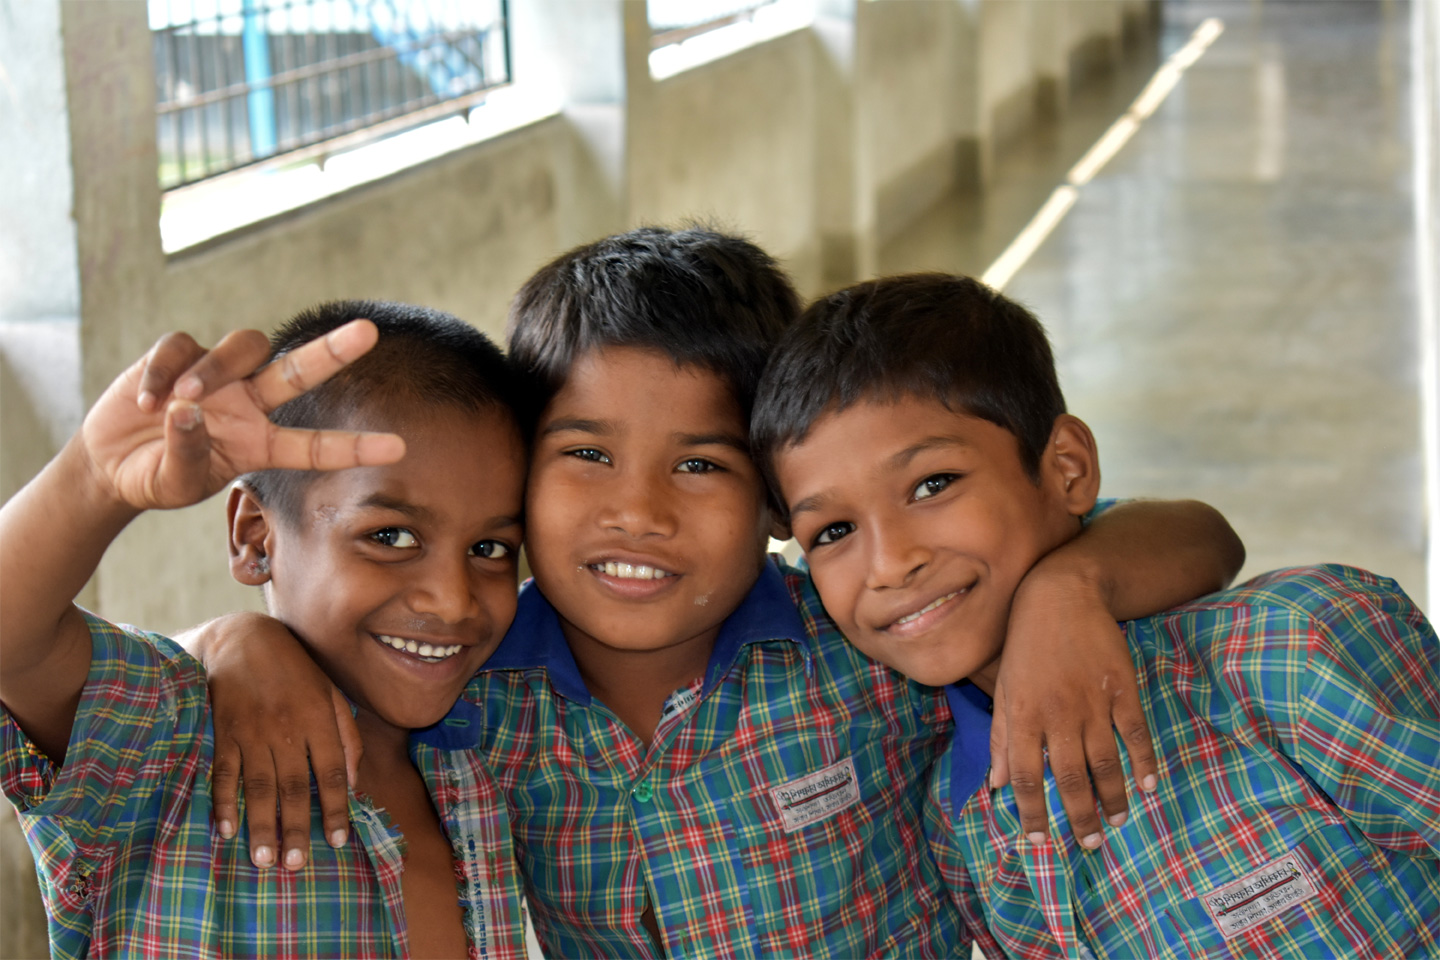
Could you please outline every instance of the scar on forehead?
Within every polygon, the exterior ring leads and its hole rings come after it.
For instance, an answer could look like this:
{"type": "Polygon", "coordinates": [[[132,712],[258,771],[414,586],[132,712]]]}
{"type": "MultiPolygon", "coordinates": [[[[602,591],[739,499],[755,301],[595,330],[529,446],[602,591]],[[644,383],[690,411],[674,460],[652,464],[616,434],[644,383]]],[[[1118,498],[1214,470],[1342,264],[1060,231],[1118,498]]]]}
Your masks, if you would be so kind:
{"type": "Polygon", "coordinates": [[[316,519],[321,521],[332,522],[338,518],[339,510],[337,506],[328,504],[317,507],[313,512],[316,519]]]}

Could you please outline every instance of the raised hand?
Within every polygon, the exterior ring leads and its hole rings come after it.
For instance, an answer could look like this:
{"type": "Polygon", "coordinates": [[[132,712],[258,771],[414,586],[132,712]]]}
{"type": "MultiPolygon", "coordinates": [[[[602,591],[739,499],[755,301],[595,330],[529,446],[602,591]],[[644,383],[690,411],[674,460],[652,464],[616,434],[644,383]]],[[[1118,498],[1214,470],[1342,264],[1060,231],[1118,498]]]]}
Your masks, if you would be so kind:
{"type": "Polygon", "coordinates": [[[270,345],[262,332],[250,330],[231,333],[209,352],[184,333],[168,334],[112,384],[86,417],[80,434],[92,471],[115,498],[135,509],[175,508],[199,502],[244,472],[275,468],[322,470],[391,463],[403,456],[404,444],[398,436],[350,431],[285,429],[268,422],[271,410],[321,383],[372,347],[379,335],[371,322],[358,319],[267,364],[270,345]]]}

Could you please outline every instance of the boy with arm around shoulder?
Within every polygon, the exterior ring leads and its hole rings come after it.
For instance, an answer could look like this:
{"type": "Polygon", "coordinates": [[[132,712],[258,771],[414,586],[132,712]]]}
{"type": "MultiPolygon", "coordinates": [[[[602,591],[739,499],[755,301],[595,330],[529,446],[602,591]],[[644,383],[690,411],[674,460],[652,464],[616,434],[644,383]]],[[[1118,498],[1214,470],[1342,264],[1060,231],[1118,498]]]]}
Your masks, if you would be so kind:
{"type": "Polygon", "coordinates": [[[928,275],[885,279],[843,290],[812,306],[779,349],[761,388],[754,425],[757,448],[785,502],[825,607],[855,646],[923,683],[944,684],[956,721],[953,743],[935,768],[926,820],[934,850],[970,929],[990,955],[1040,956],[1431,956],[1440,952],[1440,654],[1432,628],[1394,583],[1361,571],[1332,566],[1269,573],[1241,587],[1123,625],[1158,753],[1170,761],[1157,789],[1092,853],[1064,835],[1024,837],[1009,790],[984,789],[986,710],[1005,642],[1005,614],[1023,578],[1040,557],[1075,538],[1096,497],[1100,475],[1093,437],[1081,421],[1066,413],[1043,329],[1023,308],[969,278],[928,275]]]}
{"type": "Polygon", "coordinates": [[[522,956],[524,944],[504,806],[471,751],[409,732],[443,718],[477,664],[492,650],[512,617],[524,457],[505,360],[486,339],[453,317],[401,304],[333,303],[299,315],[276,336],[277,361],[254,372],[271,353],[263,333],[234,333],[208,354],[183,335],[170,335],[114,382],[55,461],[0,510],[0,534],[23,547],[1,557],[0,781],[17,808],[37,859],[56,956],[522,956]],[[295,630],[353,703],[366,748],[349,814],[357,842],[344,846],[345,827],[318,836],[311,862],[273,871],[273,852],[253,863],[215,834],[207,791],[214,737],[203,669],[168,639],[107,623],[70,603],[111,540],[139,511],[196,503],[244,472],[228,503],[232,571],[241,582],[264,586],[268,607],[295,630]],[[431,370],[423,387],[401,381],[413,363],[431,370]],[[419,656],[394,648],[416,642],[419,656]]]}

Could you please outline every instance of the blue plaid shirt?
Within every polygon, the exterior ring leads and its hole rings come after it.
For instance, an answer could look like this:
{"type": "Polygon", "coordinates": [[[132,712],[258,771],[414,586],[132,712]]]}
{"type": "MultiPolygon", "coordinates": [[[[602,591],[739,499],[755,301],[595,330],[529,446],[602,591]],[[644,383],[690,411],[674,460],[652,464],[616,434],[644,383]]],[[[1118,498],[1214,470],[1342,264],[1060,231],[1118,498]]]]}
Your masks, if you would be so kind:
{"type": "MultiPolygon", "coordinates": [[[[926,820],[938,860],[967,923],[989,956],[1150,957],[1440,957],[1440,646],[1431,627],[1394,582],[1351,568],[1328,566],[1273,573],[1161,615],[1124,624],[1139,675],[1142,702],[1165,770],[1155,794],[1132,794],[1131,818],[1094,853],[1081,849],[1061,823],[1041,847],[1022,838],[1012,790],[982,788],[988,761],[989,699],[968,683],[947,690],[955,720],[954,742],[936,768],[926,820]]],[[[1052,774],[1045,785],[1050,810],[1062,809],[1052,774]]]]}

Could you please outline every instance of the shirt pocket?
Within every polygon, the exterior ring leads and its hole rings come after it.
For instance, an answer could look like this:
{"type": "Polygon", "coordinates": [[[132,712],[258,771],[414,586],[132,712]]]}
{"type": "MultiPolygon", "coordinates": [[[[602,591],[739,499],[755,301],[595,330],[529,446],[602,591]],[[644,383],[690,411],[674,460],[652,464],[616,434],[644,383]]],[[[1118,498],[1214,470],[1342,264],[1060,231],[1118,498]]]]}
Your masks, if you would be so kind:
{"type": "Polygon", "coordinates": [[[1191,953],[1206,957],[1372,956],[1400,957],[1409,955],[1403,946],[1412,925],[1376,866],[1373,846],[1342,823],[1326,824],[1301,837],[1290,850],[1232,876],[1196,877],[1196,888],[1205,891],[1200,898],[1171,902],[1161,920],[1172,926],[1191,953]]]}

